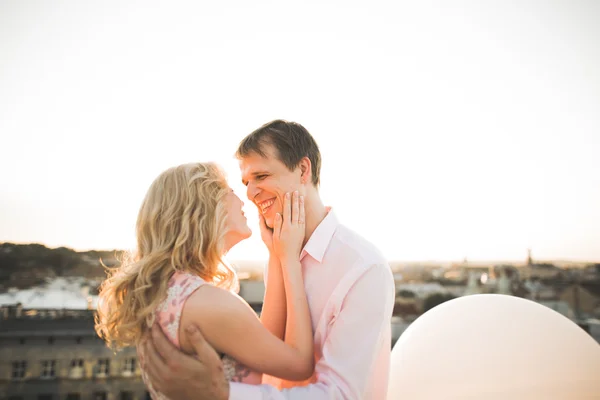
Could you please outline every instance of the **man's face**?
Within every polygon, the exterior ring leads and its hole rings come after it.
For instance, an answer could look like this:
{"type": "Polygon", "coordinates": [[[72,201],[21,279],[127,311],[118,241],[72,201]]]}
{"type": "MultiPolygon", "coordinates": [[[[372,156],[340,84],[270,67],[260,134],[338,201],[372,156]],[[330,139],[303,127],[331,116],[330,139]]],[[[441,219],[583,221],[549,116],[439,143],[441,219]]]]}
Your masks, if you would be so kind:
{"type": "Polygon", "coordinates": [[[300,194],[304,194],[303,186],[301,183],[301,168],[291,171],[276,157],[277,153],[275,149],[270,145],[266,145],[262,149],[266,155],[265,158],[253,152],[240,160],[240,166],[242,181],[247,188],[247,197],[251,201],[258,207],[259,211],[264,217],[267,226],[272,228],[276,213],[282,213],[284,197],[287,192],[291,192],[298,190],[300,194]]]}

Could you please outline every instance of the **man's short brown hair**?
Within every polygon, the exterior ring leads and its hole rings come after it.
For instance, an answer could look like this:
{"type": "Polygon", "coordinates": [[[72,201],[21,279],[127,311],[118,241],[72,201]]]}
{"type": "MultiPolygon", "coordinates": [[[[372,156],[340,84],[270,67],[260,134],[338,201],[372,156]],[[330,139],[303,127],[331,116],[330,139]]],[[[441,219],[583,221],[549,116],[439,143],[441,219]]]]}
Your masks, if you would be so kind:
{"type": "Polygon", "coordinates": [[[311,161],[312,179],[313,185],[318,186],[320,181],[321,156],[317,143],[309,132],[300,124],[283,120],[275,120],[265,124],[244,138],[240,143],[236,152],[236,158],[241,159],[253,153],[266,157],[264,149],[264,145],[272,145],[277,152],[278,158],[291,172],[297,167],[303,157],[307,157],[311,161]]]}

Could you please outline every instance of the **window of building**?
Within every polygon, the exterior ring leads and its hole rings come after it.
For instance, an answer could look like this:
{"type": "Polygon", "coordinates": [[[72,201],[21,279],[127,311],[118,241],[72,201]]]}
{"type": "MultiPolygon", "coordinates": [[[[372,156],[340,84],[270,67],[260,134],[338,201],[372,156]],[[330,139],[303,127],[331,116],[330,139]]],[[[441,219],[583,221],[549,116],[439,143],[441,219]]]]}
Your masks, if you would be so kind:
{"type": "Polygon", "coordinates": [[[122,374],[126,376],[130,376],[134,374],[135,373],[136,365],[136,359],[134,358],[128,358],[123,360],[122,369],[122,374]]]}
{"type": "Polygon", "coordinates": [[[76,337],[76,342],[77,344],[81,344],[82,342],[82,338],[80,337],[76,337]]]}
{"type": "Polygon", "coordinates": [[[53,400],[53,395],[51,394],[41,394],[37,396],[37,399],[40,400],[53,400]]]}
{"type": "Polygon", "coordinates": [[[107,400],[107,393],[105,392],[95,392],[93,396],[93,399],[96,400],[107,400]]]}
{"type": "Polygon", "coordinates": [[[19,340],[19,344],[22,345],[24,345],[26,343],[26,339],[24,338],[20,338],[19,340]]]}
{"type": "Polygon", "coordinates": [[[120,400],[133,400],[133,392],[127,391],[124,391],[120,392],[120,400]]]}
{"type": "Polygon", "coordinates": [[[26,361],[14,361],[12,364],[12,379],[22,379],[24,378],[26,373],[27,363],[26,361]]]}
{"type": "Polygon", "coordinates": [[[68,393],[66,397],[66,400],[80,400],[81,398],[81,397],[80,393],[68,393]]]}
{"type": "Polygon", "coordinates": [[[56,375],[56,360],[46,360],[42,361],[42,368],[41,377],[44,378],[54,378],[56,375]]]}
{"type": "Polygon", "coordinates": [[[84,377],[84,363],[83,359],[75,359],[71,360],[71,367],[69,373],[69,377],[72,379],[80,379],[84,377]]]}
{"type": "Polygon", "coordinates": [[[55,337],[49,337],[48,340],[48,344],[52,345],[53,344],[54,344],[55,339],[53,338],[55,337]]]}
{"type": "Polygon", "coordinates": [[[109,373],[110,361],[109,359],[100,359],[98,360],[97,369],[97,374],[100,376],[108,376],[109,373]]]}

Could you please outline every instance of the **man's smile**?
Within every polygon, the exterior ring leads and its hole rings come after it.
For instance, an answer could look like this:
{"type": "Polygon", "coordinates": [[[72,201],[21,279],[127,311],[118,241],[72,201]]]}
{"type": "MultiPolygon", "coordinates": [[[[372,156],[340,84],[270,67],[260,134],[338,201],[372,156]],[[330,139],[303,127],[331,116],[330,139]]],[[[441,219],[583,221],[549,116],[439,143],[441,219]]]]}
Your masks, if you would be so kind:
{"type": "Polygon", "coordinates": [[[259,208],[264,215],[270,207],[275,203],[275,198],[271,198],[271,199],[256,203],[259,208]]]}

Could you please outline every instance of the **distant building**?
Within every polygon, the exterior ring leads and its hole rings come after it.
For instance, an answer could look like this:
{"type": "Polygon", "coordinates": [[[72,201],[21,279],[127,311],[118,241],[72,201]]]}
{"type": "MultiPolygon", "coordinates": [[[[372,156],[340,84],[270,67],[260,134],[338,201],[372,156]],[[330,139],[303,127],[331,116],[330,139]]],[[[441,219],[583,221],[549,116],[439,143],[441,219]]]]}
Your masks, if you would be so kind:
{"type": "Polygon", "coordinates": [[[582,270],[582,280],[589,281],[600,281],[600,262],[599,264],[595,264],[589,265],[582,270]]]}
{"type": "Polygon", "coordinates": [[[399,338],[410,325],[414,320],[414,318],[410,318],[410,319],[394,316],[391,321],[391,325],[392,349],[396,342],[399,338]]]}
{"type": "Polygon", "coordinates": [[[523,286],[530,292],[528,298],[532,300],[537,301],[558,300],[558,294],[557,290],[553,287],[543,283],[539,280],[535,279],[528,279],[523,282],[523,286]]]}
{"type": "MultiPolygon", "coordinates": [[[[465,287],[463,295],[469,295],[478,294],[482,293],[482,286],[481,288],[482,280],[480,274],[472,271],[470,271],[468,275],[468,280],[466,288],[465,287]]],[[[486,274],[482,276],[487,276],[486,274]]]]}
{"type": "Polygon", "coordinates": [[[600,320],[589,320],[588,323],[588,332],[596,341],[600,343],[600,320]]]}
{"type": "Polygon", "coordinates": [[[93,310],[88,310],[24,309],[19,306],[0,306],[0,399],[21,400],[142,400],[148,398],[145,386],[141,378],[135,348],[126,348],[114,354],[96,334],[94,330],[93,310]]]}
{"type": "Polygon", "coordinates": [[[549,264],[534,264],[532,265],[523,266],[518,268],[519,273],[522,280],[533,279],[540,279],[544,280],[561,278],[560,277],[563,272],[559,267],[549,264]]]}
{"type": "Polygon", "coordinates": [[[264,298],[265,290],[265,285],[263,280],[248,280],[244,279],[239,281],[240,287],[239,294],[253,309],[257,313],[261,311],[264,298]]]}
{"type": "Polygon", "coordinates": [[[492,265],[472,265],[465,263],[461,264],[456,264],[454,265],[444,273],[444,278],[451,281],[457,281],[467,283],[469,278],[474,274],[477,276],[488,275],[488,276],[492,274],[492,265]]]}
{"type": "Polygon", "coordinates": [[[404,291],[410,292],[414,293],[417,299],[424,299],[429,295],[435,293],[448,293],[447,289],[439,283],[429,282],[421,282],[417,283],[401,283],[396,285],[396,289],[397,293],[404,291]]]}
{"type": "Polygon", "coordinates": [[[402,273],[400,272],[394,272],[393,275],[394,281],[396,285],[404,281],[404,277],[402,273]]]}
{"type": "Polygon", "coordinates": [[[573,284],[563,290],[560,296],[560,300],[566,302],[578,317],[600,317],[599,310],[600,312],[600,298],[592,293],[591,291],[586,289],[584,285],[577,284],[573,284]]]}
{"type": "Polygon", "coordinates": [[[97,308],[98,296],[92,293],[91,289],[98,285],[84,278],[78,277],[61,277],[50,280],[43,285],[20,290],[10,289],[5,293],[0,293],[0,306],[7,305],[12,305],[20,303],[24,308],[33,309],[66,309],[77,310],[93,309],[97,308]]]}
{"type": "Polygon", "coordinates": [[[536,302],[547,307],[559,313],[573,321],[577,320],[575,313],[568,303],[564,301],[560,300],[542,300],[536,302]]]}

